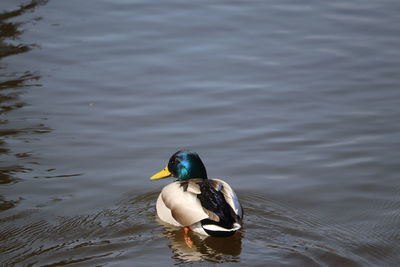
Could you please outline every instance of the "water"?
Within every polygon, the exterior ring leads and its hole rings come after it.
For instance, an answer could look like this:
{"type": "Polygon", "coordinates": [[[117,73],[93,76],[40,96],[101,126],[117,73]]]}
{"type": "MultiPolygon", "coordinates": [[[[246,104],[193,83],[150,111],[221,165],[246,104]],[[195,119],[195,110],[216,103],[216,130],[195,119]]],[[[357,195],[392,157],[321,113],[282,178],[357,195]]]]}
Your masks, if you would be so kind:
{"type": "Polygon", "coordinates": [[[355,266],[395,266],[399,261],[399,178],[400,56],[399,3],[393,0],[379,1],[338,1],[327,3],[319,1],[165,1],[23,1],[7,0],[0,3],[0,242],[1,264],[6,265],[53,266],[67,265],[112,266],[221,263],[226,265],[355,266]],[[228,239],[192,237],[195,246],[190,250],[182,240],[183,231],[162,224],[155,215],[155,202],[160,189],[172,180],[149,181],[148,177],[163,167],[171,154],[184,147],[200,153],[210,177],[225,179],[237,191],[245,211],[244,227],[241,232],[228,239]]]}

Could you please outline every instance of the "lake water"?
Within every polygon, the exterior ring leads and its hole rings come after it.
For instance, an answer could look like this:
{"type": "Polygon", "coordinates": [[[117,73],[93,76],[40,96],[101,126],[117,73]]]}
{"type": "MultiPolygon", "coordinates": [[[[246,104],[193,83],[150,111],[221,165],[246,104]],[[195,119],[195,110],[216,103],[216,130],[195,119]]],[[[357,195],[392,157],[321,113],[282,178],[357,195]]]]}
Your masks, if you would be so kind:
{"type": "Polygon", "coordinates": [[[399,264],[400,188],[400,2],[395,0],[309,1],[281,0],[257,1],[220,1],[144,0],[54,1],[1,0],[0,8],[0,264],[7,266],[58,266],[69,265],[104,266],[134,266],[220,263],[226,265],[269,266],[394,266],[399,264]],[[225,179],[235,189],[245,210],[244,228],[230,238],[202,238],[192,233],[193,249],[188,248],[183,241],[183,231],[160,223],[155,214],[155,201],[162,187],[173,180],[150,181],[148,177],[165,166],[169,156],[180,149],[190,149],[200,154],[210,177],[225,179]]]}

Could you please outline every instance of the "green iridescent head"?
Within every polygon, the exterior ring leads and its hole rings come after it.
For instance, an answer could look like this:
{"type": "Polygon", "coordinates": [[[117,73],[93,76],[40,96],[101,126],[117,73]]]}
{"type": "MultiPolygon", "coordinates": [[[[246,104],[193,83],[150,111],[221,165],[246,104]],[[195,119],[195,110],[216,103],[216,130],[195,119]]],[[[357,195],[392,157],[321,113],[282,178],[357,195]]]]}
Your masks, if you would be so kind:
{"type": "Polygon", "coordinates": [[[185,180],[195,178],[200,178],[207,179],[207,175],[205,167],[203,163],[197,153],[189,151],[179,151],[172,155],[166,167],[161,171],[153,175],[150,179],[152,180],[156,180],[173,176],[179,180],[185,180]]]}

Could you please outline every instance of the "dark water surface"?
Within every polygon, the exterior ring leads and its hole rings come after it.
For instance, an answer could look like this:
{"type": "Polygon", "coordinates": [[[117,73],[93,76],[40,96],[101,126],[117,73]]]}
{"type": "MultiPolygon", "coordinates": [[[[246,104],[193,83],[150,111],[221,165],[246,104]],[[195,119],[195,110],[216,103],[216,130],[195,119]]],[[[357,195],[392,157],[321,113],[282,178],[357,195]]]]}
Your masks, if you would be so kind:
{"type": "Polygon", "coordinates": [[[399,226],[400,222],[400,2],[393,0],[371,1],[297,1],[293,0],[249,1],[134,1],[121,0],[79,1],[41,1],[3,0],[0,4],[0,260],[1,265],[36,266],[85,265],[115,266],[170,265],[188,262],[271,266],[394,266],[400,262],[399,226]],[[245,209],[244,227],[241,232],[228,239],[192,237],[195,246],[191,249],[184,245],[182,230],[163,225],[155,216],[155,201],[161,188],[171,181],[150,182],[148,177],[163,167],[172,153],[183,147],[197,151],[205,162],[209,176],[224,179],[235,188],[245,209]]]}

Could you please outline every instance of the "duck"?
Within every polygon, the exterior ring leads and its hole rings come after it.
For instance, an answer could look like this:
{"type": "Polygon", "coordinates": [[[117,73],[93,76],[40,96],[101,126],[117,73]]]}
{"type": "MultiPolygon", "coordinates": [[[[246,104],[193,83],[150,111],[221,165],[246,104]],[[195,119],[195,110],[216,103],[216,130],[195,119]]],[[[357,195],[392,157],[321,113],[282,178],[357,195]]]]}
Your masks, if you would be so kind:
{"type": "Polygon", "coordinates": [[[160,220],[177,227],[183,227],[185,243],[190,247],[192,243],[188,232],[192,231],[204,236],[225,237],[231,236],[242,227],[243,213],[243,209],[235,192],[228,183],[220,179],[209,179],[204,164],[197,153],[187,150],[180,150],[173,154],[170,158],[165,168],[150,177],[150,180],[157,180],[169,177],[177,178],[175,181],[167,185],[161,190],[156,203],[156,212],[160,220]]]}

